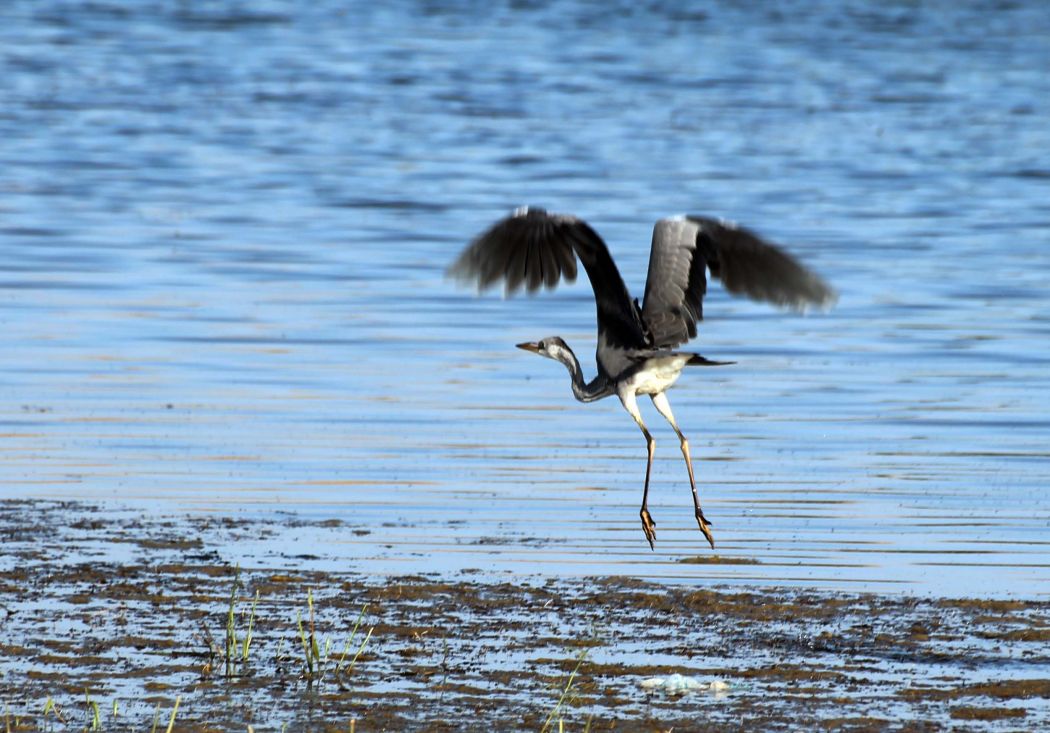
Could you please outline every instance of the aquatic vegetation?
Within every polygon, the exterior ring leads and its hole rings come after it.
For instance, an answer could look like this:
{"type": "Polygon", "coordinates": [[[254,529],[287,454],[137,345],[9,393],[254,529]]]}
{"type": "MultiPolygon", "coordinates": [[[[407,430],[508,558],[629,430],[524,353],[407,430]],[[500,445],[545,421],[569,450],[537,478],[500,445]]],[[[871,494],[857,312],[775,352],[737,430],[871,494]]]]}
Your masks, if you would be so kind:
{"type": "Polygon", "coordinates": [[[98,703],[91,699],[89,691],[85,688],[85,702],[87,707],[89,718],[87,729],[91,731],[98,731],[102,729],[100,709],[98,703]]]}
{"type": "MultiPolygon", "coordinates": [[[[174,702],[173,708],[171,712],[168,724],[165,730],[165,733],[172,733],[176,717],[181,700],[181,696],[177,696],[174,702]]],[[[151,733],[156,733],[160,718],[160,707],[158,704],[154,717],[151,729],[151,733]]]]}
{"type": "Polygon", "coordinates": [[[238,636],[236,631],[235,612],[237,593],[240,587],[240,569],[238,565],[231,593],[227,617],[224,665],[227,677],[233,676],[234,665],[239,661],[242,666],[248,662],[257,605],[260,597],[257,590],[250,609],[247,629],[242,639],[238,642],[238,636]]]}
{"type": "MultiPolygon", "coordinates": [[[[303,676],[309,682],[319,681],[323,680],[333,661],[330,653],[332,642],[331,638],[326,638],[323,647],[319,643],[316,633],[313,594],[312,589],[307,589],[307,600],[308,622],[304,627],[301,610],[297,613],[296,626],[303,651],[303,676]]],[[[347,638],[342,651],[332,671],[337,678],[345,677],[352,673],[374,630],[374,626],[368,629],[355,654],[347,666],[346,657],[356,636],[361,627],[368,605],[364,604],[347,638]]]]}
{"type": "MultiPolygon", "coordinates": [[[[559,731],[563,730],[563,721],[560,715],[563,707],[567,702],[573,689],[573,684],[581,668],[586,660],[589,650],[585,648],[579,652],[576,658],[576,664],[569,675],[558,699],[554,706],[549,713],[541,729],[541,733],[547,733],[556,719],[558,720],[559,731]]],[[[591,728],[588,720],[587,729],[591,728]]]]}
{"type": "MultiPolygon", "coordinates": [[[[363,605],[356,621],[348,637],[336,668],[337,675],[344,673],[343,665],[348,651],[361,626],[365,614],[368,608],[367,604],[363,605]]],[[[356,652],[349,665],[345,670],[345,674],[350,674],[356,665],[366,645],[371,637],[375,627],[373,626],[369,628],[365,637],[361,642],[356,652]]]]}

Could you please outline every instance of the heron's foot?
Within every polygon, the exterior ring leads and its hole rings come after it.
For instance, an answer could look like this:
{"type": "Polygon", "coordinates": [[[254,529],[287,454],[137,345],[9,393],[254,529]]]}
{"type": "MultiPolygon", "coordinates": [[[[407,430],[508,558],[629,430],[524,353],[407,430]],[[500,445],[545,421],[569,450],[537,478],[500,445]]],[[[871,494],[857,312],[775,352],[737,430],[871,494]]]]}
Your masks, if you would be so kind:
{"type": "Polygon", "coordinates": [[[696,510],[696,518],[700,529],[709,543],[712,549],[714,549],[715,545],[712,532],[710,530],[711,523],[706,518],[698,507],[696,510]]]}
{"type": "Polygon", "coordinates": [[[654,542],[656,537],[655,528],[655,523],[647,509],[644,506],[640,511],[640,515],[642,523],[643,531],[650,545],[651,550],[655,550],[654,542]]]}

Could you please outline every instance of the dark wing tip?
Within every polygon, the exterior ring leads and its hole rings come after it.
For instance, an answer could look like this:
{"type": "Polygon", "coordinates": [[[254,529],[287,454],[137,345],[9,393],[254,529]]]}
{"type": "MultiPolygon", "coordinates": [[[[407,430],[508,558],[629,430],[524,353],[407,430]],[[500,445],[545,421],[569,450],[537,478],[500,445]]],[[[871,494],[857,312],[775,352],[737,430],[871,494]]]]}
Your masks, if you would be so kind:
{"type": "Polygon", "coordinates": [[[563,278],[571,282],[576,278],[576,262],[571,243],[561,230],[564,225],[579,221],[570,216],[549,214],[543,207],[523,206],[499,220],[475,238],[448,267],[445,276],[462,284],[476,283],[479,293],[502,281],[506,295],[510,295],[523,288],[532,294],[543,287],[551,289],[563,278]]]}
{"type": "Polygon", "coordinates": [[[837,301],[838,295],[827,282],[788,253],[750,230],[730,222],[703,217],[688,217],[701,226],[697,244],[704,252],[712,275],[718,278],[729,292],[798,311],[805,311],[811,308],[829,310],[837,301]]]}

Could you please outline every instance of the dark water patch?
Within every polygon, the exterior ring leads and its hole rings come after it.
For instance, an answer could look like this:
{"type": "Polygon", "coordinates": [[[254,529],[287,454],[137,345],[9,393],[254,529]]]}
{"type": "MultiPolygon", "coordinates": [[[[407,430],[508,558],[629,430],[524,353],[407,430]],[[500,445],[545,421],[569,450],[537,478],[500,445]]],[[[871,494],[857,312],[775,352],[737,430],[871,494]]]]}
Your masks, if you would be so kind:
{"type": "Polygon", "coordinates": [[[300,346],[337,345],[351,345],[361,342],[355,339],[339,338],[311,338],[281,335],[271,336],[237,336],[233,335],[225,336],[185,336],[156,336],[154,340],[190,343],[239,344],[248,345],[274,345],[279,344],[300,346]]]}
{"type": "Polygon", "coordinates": [[[5,289],[15,291],[87,291],[102,292],[125,291],[132,289],[132,286],[110,281],[101,281],[85,282],[64,280],[20,279],[14,280],[0,280],[0,290],[5,289]]]}
{"type": "MultiPolygon", "coordinates": [[[[1024,430],[1029,429],[1041,430],[1050,428],[1050,420],[989,418],[984,416],[968,418],[952,418],[925,416],[889,417],[881,414],[877,419],[888,424],[903,425],[919,425],[931,427],[961,427],[995,429],[1007,428],[1024,430]]],[[[940,454],[964,458],[991,457],[1046,458],[1046,452],[1027,455],[1022,451],[1001,451],[957,450],[940,454]]],[[[907,455],[909,451],[904,451],[901,455],[907,455]]]]}
{"type": "Polygon", "coordinates": [[[1039,180],[1044,179],[1050,179],[1050,169],[1030,168],[1021,168],[1004,174],[1011,176],[1024,179],[1035,179],[1039,180]]]}
{"type": "Polygon", "coordinates": [[[446,211],[448,207],[441,203],[436,202],[405,199],[395,199],[391,200],[357,198],[332,201],[329,205],[340,208],[355,209],[369,209],[403,211],[417,211],[427,213],[438,213],[446,211]]]}
{"type": "Polygon", "coordinates": [[[7,236],[50,239],[63,237],[69,234],[67,230],[43,227],[16,226],[0,227],[0,234],[7,236]]]}
{"type": "Polygon", "coordinates": [[[192,9],[181,5],[172,16],[173,20],[180,25],[190,30],[233,32],[245,28],[288,25],[294,21],[294,15],[274,12],[254,11],[242,7],[231,10],[217,8],[211,11],[199,8],[192,9]]]}

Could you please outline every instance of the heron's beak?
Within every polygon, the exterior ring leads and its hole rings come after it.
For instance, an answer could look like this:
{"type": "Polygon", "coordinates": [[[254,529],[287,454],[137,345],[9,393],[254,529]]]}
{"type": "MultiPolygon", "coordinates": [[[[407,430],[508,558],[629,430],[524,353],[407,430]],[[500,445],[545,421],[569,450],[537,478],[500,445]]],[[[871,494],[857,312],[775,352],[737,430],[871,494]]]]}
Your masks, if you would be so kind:
{"type": "Polygon", "coordinates": [[[526,342],[515,345],[516,347],[534,353],[540,353],[540,349],[537,343],[533,342],[526,342]]]}

